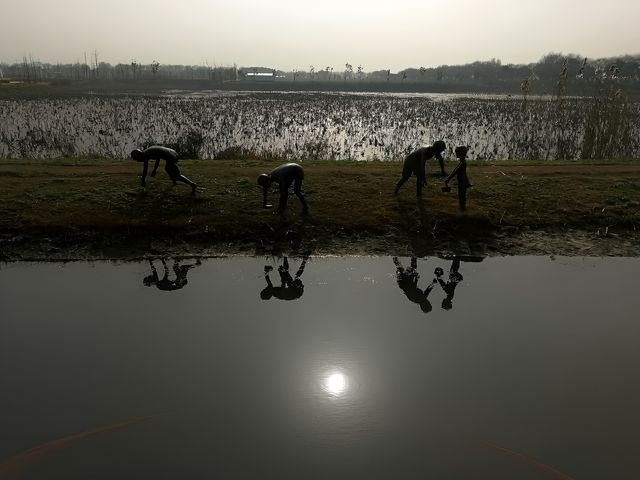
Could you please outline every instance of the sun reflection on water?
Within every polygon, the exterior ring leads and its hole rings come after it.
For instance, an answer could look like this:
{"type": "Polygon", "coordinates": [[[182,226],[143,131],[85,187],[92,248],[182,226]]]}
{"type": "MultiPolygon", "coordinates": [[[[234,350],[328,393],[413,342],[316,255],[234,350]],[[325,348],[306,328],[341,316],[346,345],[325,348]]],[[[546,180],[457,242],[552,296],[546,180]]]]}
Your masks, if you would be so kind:
{"type": "Polygon", "coordinates": [[[337,371],[333,371],[328,373],[325,377],[323,386],[325,391],[331,395],[336,397],[344,395],[347,391],[349,386],[347,376],[341,372],[337,371]]]}

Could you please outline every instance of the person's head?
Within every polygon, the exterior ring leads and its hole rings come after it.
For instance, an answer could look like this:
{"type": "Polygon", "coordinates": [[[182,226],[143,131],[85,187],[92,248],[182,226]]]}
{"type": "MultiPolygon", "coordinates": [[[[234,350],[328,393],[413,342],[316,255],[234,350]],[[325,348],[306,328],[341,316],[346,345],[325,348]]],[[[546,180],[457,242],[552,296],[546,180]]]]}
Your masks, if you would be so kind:
{"type": "Polygon", "coordinates": [[[432,306],[430,302],[425,298],[420,302],[420,306],[421,310],[425,313],[428,313],[432,311],[432,306]]]}
{"type": "Polygon", "coordinates": [[[269,287],[267,287],[260,292],[260,296],[262,300],[268,300],[273,297],[273,292],[271,288],[269,287]]]}
{"type": "Polygon", "coordinates": [[[465,160],[468,152],[469,148],[468,146],[459,146],[455,148],[455,154],[457,158],[461,160],[465,160]]]}
{"type": "Polygon", "coordinates": [[[269,187],[271,183],[270,175],[266,174],[261,174],[260,176],[259,174],[257,181],[258,185],[265,189],[269,187]]]}
{"type": "Polygon", "coordinates": [[[139,149],[133,149],[135,150],[131,151],[131,158],[136,161],[140,162],[144,160],[144,156],[142,151],[139,149]]]}
{"type": "Polygon", "coordinates": [[[438,154],[442,154],[446,149],[446,145],[444,141],[440,140],[434,142],[433,147],[435,153],[438,154]]]}
{"type": "Polygon", "coordinates": [[[436,267],[434,271],[434,273],[437,277],[441,277],[444,273],[444,270],[440,267],[436,267]]]}

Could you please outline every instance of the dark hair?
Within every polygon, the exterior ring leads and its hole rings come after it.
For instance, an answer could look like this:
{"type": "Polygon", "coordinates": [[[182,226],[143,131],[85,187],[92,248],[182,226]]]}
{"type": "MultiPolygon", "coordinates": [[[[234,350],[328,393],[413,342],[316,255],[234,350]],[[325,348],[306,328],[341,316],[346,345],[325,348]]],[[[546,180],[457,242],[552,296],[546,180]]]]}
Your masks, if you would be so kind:
{"type": "Polygon", "coordinates": [[[444,141],[440,140],[433,142],[433,147],[436,152],[440,153],[445,151],[446,147],[446,145],[444,141]]]}
{"type": "Polygon", "coordinates": [[[468,151],[468,147],[466,146],[459,146],[455,148],[455,154],[457,158],[465,157],[468,151]]]}
{"type": "Polygon", "coordinates": [[[130,155],[133,160],[140,161],[144,160],[144,156],[142,151],[139,149],[133,149],[135,150],[131,151],[130,155]]]}
{"type": "Polygon", "coordinates": [[[270,179],[269,175],[266,174],[262,174],[258,176],[257,180],[257,184],[263,187],[268,187],[270,183],[270,179]]]}

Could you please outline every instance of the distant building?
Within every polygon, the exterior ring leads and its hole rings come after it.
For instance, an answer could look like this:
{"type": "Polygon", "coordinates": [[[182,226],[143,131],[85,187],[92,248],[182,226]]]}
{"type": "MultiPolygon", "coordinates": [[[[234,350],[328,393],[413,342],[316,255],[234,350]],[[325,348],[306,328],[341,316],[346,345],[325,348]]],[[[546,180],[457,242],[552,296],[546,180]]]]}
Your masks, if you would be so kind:
{"type": "Polygon", "coordinates": [[[274,81],[278,79],[283,79],[286,77],[283,75],[278,75],[276,70],[268,70],[263,67],[258,68],[246,69],[240,70],[241,75],[241,79],[251,81],[270,82],[274,81]]]}
{"type": "Polygon", "coordinates": [[[266,81],[271,81],[275,80],[276,76],[273,72],[248,72],[244,75],[247,80],[266,81]]]}

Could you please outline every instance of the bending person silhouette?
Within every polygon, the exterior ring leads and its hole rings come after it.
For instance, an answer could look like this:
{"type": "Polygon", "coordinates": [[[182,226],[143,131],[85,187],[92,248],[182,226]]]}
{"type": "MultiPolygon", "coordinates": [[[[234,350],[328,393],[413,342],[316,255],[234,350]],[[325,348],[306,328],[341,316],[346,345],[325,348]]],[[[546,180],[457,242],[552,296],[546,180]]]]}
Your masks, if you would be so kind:
{"type": "Polygon", "coordinates": [[[299,199],[303,206],[303,213],[308,212],[308,206],[301,191],[302,182],[304,177],[304,170],[299,164],[293,163],[288,163],[279,166],[273,170],[268,174],[262,174],[258,177],[257,182],[263,189],[263,208],[270,208],[273,206],[267,203],[267,196],[268,190],[272,183],[276,183],[279,185],[280,195],[277,213],[283,213],[287,206],[289,188],[293,182],[294,188],[294,193],[299,199]]]}
{"type": "Polygon", "coordinates": [[[182,175],[177,165],[178,160],[178,156],[175,150],[161,146],[152,146],[144,150],[136,149],[131,152],[131,158],[136,161],[144,163],[141,182],[142,187],[146,187],[146,178],[149,160],[155,160],[155,164],[150,176],[155,177],[157,169],[161,160],[165,160],[165,170],[167,174],[172,181],[175,187],[178,181],[191,186],[193,196],[196,192],[197,185],[186,177],[182,175]]]}
{"type": "Polygon", "coordinates": [[[270,266],[265,266],[264,271],[265,279],[267,283],[267,287],[262,290],[260,294],[261,299],[268,300],[274,297],[283,300],[294,300],[301,297],[304,290],[304,286],[300,278],[304,271],[309,256],[304,256],[294,279],[289,272],[289,265],[287,257],[283,257],[283,265],[279,266],[278,270],[280,277],[281,286],[274,286],[269,276],[269,272],[274,268],[270,266]]]}
{"type": "Polygon", "coordinates": [[[395,194],[397,194],[401,186],[410,178],[412,174],[416,176],[417,184],[417,196],[421,197],[423,185],[426,187],[426,173],[425,166],[427,160],[435,156],[439,163],[442,176],[446,175],[444,168],[444,160],[441,154],[446,150],[446,145],[444,141],[438,139],[433,145],[419,148],[408,155],[404,160],[402,175],[395,188],[395,194]]]}
{"type": "Polygon", "coordinates": [[[456,287],[463,280],[463,276],[458,272],[460,265],[460,260],[458,257],[454,257],[449,273],[448,281],[445,283],[443,279],[444,272],[442,268],[438,267],[435,269],[434,273],[438,282],[446,294],[446,298],[442,302],[442,308],[449,311],[452,307],[452,301],[454,297],[456,287]]]}
{"type": "Polygon", "coordinates": [[[419,304],[421,309],[424,313],[428,313],[433,309],[428,297],[436,284],[436,280],[434,280],[423,290],[418,287],[419,275],[417,271],[417,261],[416,257],[411,257],[411,266],[405,269],[401,264],[398,257],[393,257],[393,261],[396,266],[396,280],[400,288],[411,302],[419,304]]]}
{"type": "Polygon", "coordinates": [[[195,264],[180,265],[178,261],[174,259],[173,267],[173,271],[175,275],[175,279],[171,280],[169,278],[169,269],[163,257],[160,259],[163,266],[163,277],[159,278],[157,271],[151,259],[149,262],[152,274],[144,278],[143,283],[146,286],[150,286],[155,285],[159,290],[170,291],[181,289],[188,283],[187,278],[188,271],[192,268],[201,265],[201,261],[197,259],[195,264]]]}

